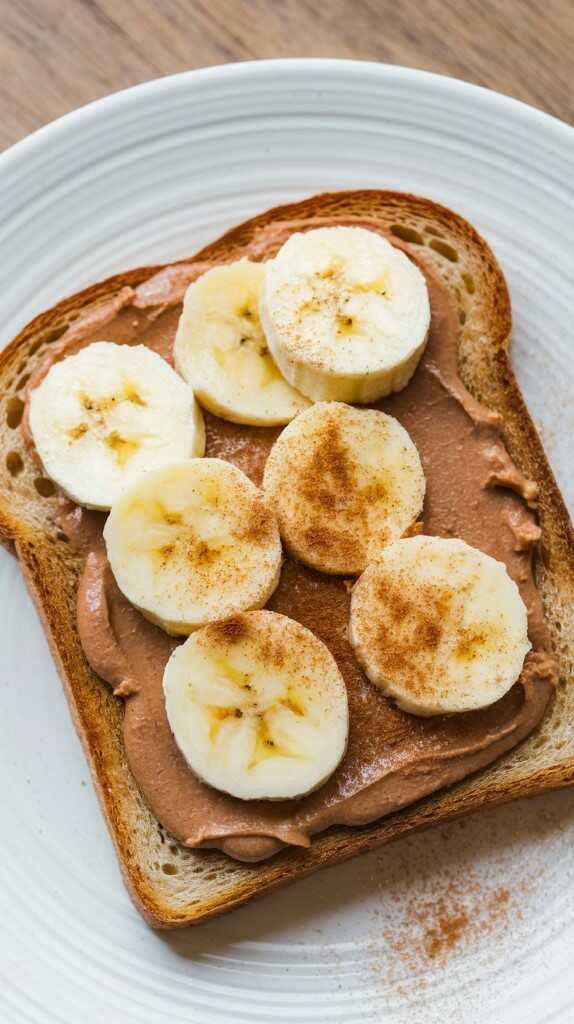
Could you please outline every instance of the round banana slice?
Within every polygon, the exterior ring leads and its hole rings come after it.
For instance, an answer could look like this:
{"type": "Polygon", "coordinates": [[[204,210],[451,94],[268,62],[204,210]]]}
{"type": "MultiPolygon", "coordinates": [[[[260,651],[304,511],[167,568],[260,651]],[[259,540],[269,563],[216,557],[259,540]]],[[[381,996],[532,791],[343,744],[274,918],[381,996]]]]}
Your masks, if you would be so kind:
{"type": "Polygon", "coordinates": [[[417,450],[406,431],[396,419],[380,411],[357,409],[341,403],[318,403],[300,415],[284,429],[271,449],[264,472],[264,490],[276,512],[282,537],[287,547],[294,556],[316,569],[332,574],[355,574],[361,572],[379,548],[403,536],[421,513],[425,490],[425,477],[417,450]]]}
{"type": "Polygon", "coordinates": [[[263,264],[242,260],[209,270],[187,288],[174,346],[174,359],[177,370],[193,387],[198,400],[211,412],[233,422],[265,426],[285,424],[310,403],[283,379],[269,352],[259,319],[259,304],[264,272],[263,264]]]}
{"type": "Polygon", "coordinates": [[[104,529],[108,559],[120,590],[146,617],[169,633],[185,635],[208,622],[264,605],[277,586],[282,560],[281,544],[276,521],[262,494],[244,474],[230,463],[217,459],[194,459],[145,474],[124,491],[112,508],[104,529]]]}
{"type": "Polygon", "coordinates": [[[398,541],[383,550],[360,577],[352,593],[349,635],[357,656],[370,680],[406,711],[423,716],[469,711],[487,706],[502,698],[518,679],[530,645],[527,634],[527,612],[518,589],[503,564],[460,540],[423,536],[398,541]]]}
{"type": "Polygon", "coordinates": [[[104,510],[110,508],[124,488],[144,472],[191,457],[204,455],[205,441],[203,418],[190,388],[161,357],[144,346],[131,347],[107,342],[96,342],[51,367],[43,381],[31,392],[29,412],[30,427],[36,449],[46,472],[72,500],[87,507],[104,510]]]}
{"type": "Polygon", "coordinates": [[[416,368],[426,343],[430,321],[429,297],[424,276],[407,256],[375,232],[363,228],[331,227],[294,234],[284,244],[275,258],[266,264],[261,304],[261,319],[269,348],[285,379],[295,388],[315,401],[334,400],[355,403],[368,403],[405,387],[416,368]]]}
{"type": "Polygon", "coordinates": [[[330,651],[314,634],[294,620],[271,611],[254,611],[209,625],[197,632],[171,654],[163,676],[167,716],[175,739],[190,768],[207,783],[240,799],[286,799],[301,796],[320,786],[332,774],[345,753],[348,729],[348,710],[345,683],[330,651]]]}

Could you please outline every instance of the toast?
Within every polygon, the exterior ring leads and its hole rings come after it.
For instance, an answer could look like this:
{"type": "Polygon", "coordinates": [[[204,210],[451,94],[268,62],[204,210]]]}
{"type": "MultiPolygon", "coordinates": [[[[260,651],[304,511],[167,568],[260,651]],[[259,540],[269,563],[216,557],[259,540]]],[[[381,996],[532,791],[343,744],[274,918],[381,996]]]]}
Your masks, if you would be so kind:
{"type": "Polygon", "coordinates": [[[139,910],[153,927],[174,927],[201,921],[327,866],[379,846],[410,831],[419,830],[480,808],[574,782],[574,547],[568,514],[519,390],[509,361],[510,303],[504,278],[491,249],[468,222],[435,202],[403,193],[370,190],[326,194],[271,210],[236,227],[198,253],[194,259],[222,262],[241,257],[247,244],[269,223],[317,218],[372,218],[430,263],[449,288],[458,307],[462,326],[459,350],[459,373],[466,387],[480,401],[503,416],[503,439],[518,468],[538,484],[542,540],[534,567],[559,668],[559,686],[539,730],[490,767],[395,814],[360,828],[336,827],[314,837],[310,850],[284,850],[268,862],[251,865],[235,862],[216,850],[191,850],[176,843],[159,824],[146,805],[126,763],[121,733],[123,705],[88,666],[76,630],[75,601],[81,562],[54,525],[55,491],[24,447],[18,429],[23,407],[23,389],[37,362],[81,313],[94,308],[118,294],[125,286],[137,286],[162,268],[146,267],[117,275],[65,300],[32,321],[0,355],[0,539],[17,555],[52,649],[129,891],[139,910]]]}

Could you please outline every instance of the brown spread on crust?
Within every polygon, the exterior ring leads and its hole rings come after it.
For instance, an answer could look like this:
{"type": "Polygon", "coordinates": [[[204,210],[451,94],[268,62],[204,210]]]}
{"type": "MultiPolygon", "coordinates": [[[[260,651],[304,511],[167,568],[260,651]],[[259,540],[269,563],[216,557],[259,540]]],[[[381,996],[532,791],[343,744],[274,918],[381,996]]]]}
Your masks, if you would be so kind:
{"type": "MultiPolygon", "coordinates": [[[[447,290],[421,262],[429,287],[432,313],[429,343],[414,377],[404,390],[377,405],[399,419],[417,445],[427,480],[423,530],[430,534],[459,537],[505,563],[519,587],[529,614],[529,635],[533,646],[519,681],[500,701],[486,709],[449,717],[419,718],[399,710],[365,679],[347,638],[350,581],[320,574],[288,558],[283,567],[279,586],[267,606],[302,622],[330,648],[345,679],[349,698],[350,728],[348,749],[337,771],[319,790],[296,802],[241,801],[204,785],[189,769],[170,732],[164,708],[162,681],[164,664],[178,642],[147,621],[122,597],[109,568],[101,535],[105,515],[62,503],[61,527],[86,557],[78,595],[78,629],[89,664],[125,699],[124,738],[128,762],[154,814],[181,842],[193,846],[217,846],[238,859],[253,861],[270,856],[284,845],[308,847],[311,835],[335,824],[358,825],[373,821],[487,765],[524,738],[540,721],[552,691],[555,669],[532,568],[532,549],[541,535],[531,506],[537,490],[514,466],[501,440],[499,416],[481,407],[464,388],[457,374],[458,319],[447,290]]],[[[61,342],[56,358],[96,339],[147,345],[169,360],[185,286],[208,266],[192,263],[165,269],[135,290],[77,321],[61,342]]],[[[279,430],[240,426],[206,415],[207,456],[229,459],[260,485],[265,459],[279,430]]],[[[293,230],[317,226],[317,221],[271,225],[259,234],[246,253],[252,260],[271,255],[293,230]]],[[[440,630],[440,609],[431,610],[421,627],[425,643],[432,646],[440,630]]],[[[240,625],[235,619],[213,625],[232,645],[240,625]]],[[[376,228],[373,222],[346,220],[350,223],[376,228]]],[[[403,614],[399,597],[395,599],[396,615],[403,614]]]]}

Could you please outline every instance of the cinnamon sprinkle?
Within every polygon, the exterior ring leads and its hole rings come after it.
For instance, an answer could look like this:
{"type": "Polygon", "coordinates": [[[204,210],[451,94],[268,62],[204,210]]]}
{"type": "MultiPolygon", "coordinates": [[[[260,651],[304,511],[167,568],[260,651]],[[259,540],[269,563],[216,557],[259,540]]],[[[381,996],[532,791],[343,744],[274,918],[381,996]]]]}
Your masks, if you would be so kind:
{"type": "Polygon", "coordinates": [[[229,643],[234,643],[246,637],[248,633],[248,620],[243,616],[236,617],[227,619],[212,623],[208,625],[206,632],[213,641],[223,641],[229,643]]]}
{"type": "Polygon", "coordinates": [[[436,899],[411,900],[407,901],[402,928],[385,930],[384,935],[392,950],[409,968],[414,970],[425,962],[444,961],[461,948],[469,947],[479,936],[488,934],[508,916],[511,900],[511,893],[507,887],[498,887],[488,893],[471,877],[462,882],[450,881],[436,899]]]}

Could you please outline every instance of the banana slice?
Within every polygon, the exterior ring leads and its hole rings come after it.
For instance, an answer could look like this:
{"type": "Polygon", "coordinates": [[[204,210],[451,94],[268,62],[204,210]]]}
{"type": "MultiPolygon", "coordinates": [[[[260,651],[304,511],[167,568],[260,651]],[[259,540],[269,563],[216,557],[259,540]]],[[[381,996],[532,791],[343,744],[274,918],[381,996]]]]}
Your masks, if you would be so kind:
{"type": "Polygon", "coordinates": [[[401,537],[415,522],[421,511],[425,492],[425,479],[417,449],[404,428],[392,417],[379,411],[356,409],[341,403],[318,403],[300,415],[284,429],[271,449],[264,472],[264,490],[276,512],[282,537],[291,554],[314,568],[328,573],[353,574],[361,572],[380,547],[401,537]]]}
{"type": "Polygon", "coordinates": [[[262,494],[241,471],[229,463],[218,459],[194,459],[145,474],[124,491],[112,508],[104,529],[108,559],[120,590],[146,617],[169,633],[186,635],[205,623],[264,605],[278,584],[282,557],[281,545],[276,521],[262,494]]]}
{"type": "Polygon", "coordinates": [[[351,597],[350,640],[368,677],[406,711],[425,716],[468,711],[487,706],[502,698],[517,680],[530,645],[527,634],[527,612],[519,592],[504,565],[460,540],[421,536],[399,541],[384,549],[358,580],[351,597]]]}
{"type": "Polygon", "coordinates": [[[254,611],[209,625],[194,634],[170,656],[163,676],[167,715],[173,735],[190,768],[205,782],[240,799],[286,799],[301,796],[320,786],[334,772],[346,749],[348,726],[348,710],[345,683],[331,653],[315,635],[294,620],[271,611],[254,611]]]}
{"type": "Polygon", "coordinates": [[[259,303],[264,274],[263,265],[243,259],[234,263],[209,270],[187,288],[174,346],[174,359],[177,370],[193,387],[198,400],[211,412],[233,422],[265,426],[285,424],[310,403],[283,379],[268,350],[259,319],[259,303]]]}
{"type": "Polygon", "coordinates": [[[363,228],[331,227],[291,235],[275,258],[267,263],[261,305],[261,319],[270,350],[285,379],[295,388],[315,401],[334,400],[355,403],[368,403],[404,387],[414,372],[425,346],[430,322],[430,309],[427,287],[423,275],[407,256],[376,233],[363,228]]]}
{"type": "Polygon", "coordinates": [[[176,461],[204,454],[205,442],[203,418],[191,390],[162,358],[144,346],[132,347],[105,342],[96,342],[51,367],[47,375],[30,396],[29,421],[34,443],[46,472],[73,501],[90,508],[107,510],[115,502],[122,490],[142,473],[176,461]]]}

